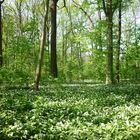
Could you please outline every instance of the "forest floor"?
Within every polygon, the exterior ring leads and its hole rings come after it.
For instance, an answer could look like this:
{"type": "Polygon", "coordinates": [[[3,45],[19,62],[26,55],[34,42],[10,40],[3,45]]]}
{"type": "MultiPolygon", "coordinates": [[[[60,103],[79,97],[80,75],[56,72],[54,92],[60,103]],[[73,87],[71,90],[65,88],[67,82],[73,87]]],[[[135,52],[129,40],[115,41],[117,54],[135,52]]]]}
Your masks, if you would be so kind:
{"type": "Polygon", "coordinates": [[[42,87],[40,91],[17,89],[19,90],[0,90],[0,140],[18,140],[22,139],[29,140],[33,139],[36,140],[98,140],[140,140],[140,85],[136,84],[131,84],[111,86],[101,85],[94,85],[92,86],[84,85],[71,86],[66,84],[62,85],[51,85],[46,87],[42,87]]]}

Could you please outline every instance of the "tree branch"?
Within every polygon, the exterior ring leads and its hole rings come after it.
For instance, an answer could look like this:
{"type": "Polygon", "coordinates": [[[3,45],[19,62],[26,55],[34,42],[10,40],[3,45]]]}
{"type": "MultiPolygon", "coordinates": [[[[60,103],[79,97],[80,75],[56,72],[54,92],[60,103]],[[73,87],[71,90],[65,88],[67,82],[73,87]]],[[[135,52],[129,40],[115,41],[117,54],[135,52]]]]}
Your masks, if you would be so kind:
{"type": "Polygon", "coordinates": [[[63,6],[60,8],[58,9],[61,9],[65,7],[66,7],[66,2],[67,1],[63,0],[63,6]]]}
{"type": "Polygon", "coordinates": [[[77,7],[87,16],[93,27],[94,27],[94,24],[91,18],[88,14],[82,7],[82,6],[77,3],[73,0],[72,0],[76,7],[77,7]]]}
{"type": "Polygon", "coordinates": [[[105,0],[102,0],[103,8],[105,15],[107,15],[107,8],[106,7],[105,0]]]}

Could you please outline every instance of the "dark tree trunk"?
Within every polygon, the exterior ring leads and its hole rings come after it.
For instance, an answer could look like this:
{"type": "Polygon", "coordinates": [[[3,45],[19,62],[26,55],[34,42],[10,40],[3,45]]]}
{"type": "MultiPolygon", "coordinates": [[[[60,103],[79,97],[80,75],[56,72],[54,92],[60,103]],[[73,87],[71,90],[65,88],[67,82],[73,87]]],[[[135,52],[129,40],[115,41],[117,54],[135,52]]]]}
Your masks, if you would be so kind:
{"type": "Polygon", "coordinates": [[[118,21],[119,28],[118,33],[118,37],[117,50],[117,54],[116,61],[117,59],[116,66],[116,79],[119,84],[120,78],[120,52],[121,38],[121,13],[122,15],[121,10],[122,12],[121,7],[121,3],[120,1],[119,8],[119,14],[118,18],[119,22],[118,21]]]}
{"type": "Polygon", "coordinates": [[[1,1],[0,0],[0,66],[1,68],[3,64],[3,60],[2,53],[3,55],[2,46],[2,14],[1,13],[2,9],[1,8],[2,8],[2,4],[4,1],[5,0],[1,1]]]}
{"type": "Polygon", "coordinates": [[[112,84],[113,82],[113,32],[112,27],[113,29],[112,15],[110,14],[107,18],[108,28],[108,32],[106,33],[108,33],[107,37],[108,41],[107,50],[107,65],[106,80],[106,84],[112,84]]]}
{"type": "Polygon", "coordinates": [[[51,0],[51,8],[50,6],[51,12],[51,74],[55,79],[57,76],[57,57],[56,44],[57,30],[57,1],[59,0],[51,0]]]}
{"type": "Polygon", "coordinates": [[[112,0],[108,0],[107,3],[106,17],[107,25],[107,38],[108,42],[107,49],[107,60],[106,75],[106,84],[112,84],[114,82],[113,67],[113,17],[112,4],[112,0]]]}

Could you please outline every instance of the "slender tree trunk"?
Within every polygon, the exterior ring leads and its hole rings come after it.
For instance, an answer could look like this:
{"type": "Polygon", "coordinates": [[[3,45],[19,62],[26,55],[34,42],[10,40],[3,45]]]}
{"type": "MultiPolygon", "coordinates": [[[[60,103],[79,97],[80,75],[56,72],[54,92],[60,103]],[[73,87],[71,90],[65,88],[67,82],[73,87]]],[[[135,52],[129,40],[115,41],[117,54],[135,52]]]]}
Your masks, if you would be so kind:
{"type": "MultiPolygon", "coordinates": [[[[99,38],[100,42],[99,43],[99,47],[102,53],[103,46],[102,45],[102,25],[100,28],[100,34],[99,38]]],[[[98,3],[98,17],[100,21],[102,21],[102,17],[101,10],[100,3],[98,3]]]]}
{"type": "MultiPolygon", "coordinates": [[[[62,65],[65,66],[65,39],[64,28],[62,28],[62,65]]],[[[63,24],[63,26],[64,26],[64,25],[63,24]]],[[[63,71],[63,73],[64,73],[64,72],[63,71]]]]}
{"type": "Polygon", "coordinates": [[[51,8],[50,6],[51,12],[51,74],[55,79],[57,76],[57,57],[56,44],[57,30],[57,1],[59,0],[51,0],[51,8]]]}
{"type": "Polygon", "coordinates": [[[118,26],[119,24],[118,36],[117,49],[116,63],[116,79],[119,84],[120,78],[120,52],[121,38],[121,22],[122,24],[121,19],[121,14],[122,14],[121,10],[122,12],[121,7],[121,3],[120,1],[119,8],[119,12],[118,21],[119,19],[118,26]]]}
{"type": "Polygon", "coordinates": [[[47,29],[47,40],[48,52],[47,51],[48,58],[48,62],[50,62],[50,42],[49,39],[50,37],[49,30],[50,32],[49,23],[50,20],[48,16],[47,29]]]}
{"type": "Polygon", "coordinates": [[[0,2],[0,66],[1,68],[3,64],[3,60],[2,53],[3,55],[2,46],[2,17],[1,10],[2,12],[1,6],[2,8],[2,4],[4,1],[4,0],[0,2]]]}
{"type": "Polygon", "coordinates": [[[17,6],[18,18],[19,21],[18,22],[19,33],[19,37],[22,36],[22,6],[23,0],[19,0],[21,1],[17,2],[17,6]]]}
{"type": "MultiPolygon", "coordinates": [[[[64,32],[63,35],[63,46],[64,44],[63,49],[63,55],[62,53],[64,61],[64,66],[66,66],[67,60],[67,53],[68,43],[68,39],[67,26],[67,22],[65,22],[65,26],[64,26],[63,30],[66,30],[62,32],[64,32]]],[[[65,71],[64,73],[66,73],[65,71]]]]}
{"type": "Polygon", "coordinates": [[[112,84],[113,82],[113,32],[112,28],[113,26],[112,17],[110,14],[107,18],[108,28],[108,34],[107,39],[108,39],[107,54],[107,64],[106,79],[106,84],[112,84]]]}
{"type": "MultiPolygon", "coordinates": [[[[17,37],[17,42],[18,48],[20,51],[20,55],[22,56],[22,47],[20,41],[21,43],[21,38],[23,37],[22,26],[22,12],[23,0],[20,0],[15,2],[17,10],[17,15],[18,13],[17,19],[18,23],[17,21],[17,27],[18,31],[17,34],[18,32],[17,37]]],[[[22,72],[23,67],[22,64],[22,63],[21,63],[20,67],[19,67],[22,72]]],[[[20,58],[20,62],[24,62],[23,61],[23,59],[21,56],[20,58]]]]}
{"type": "Polygon", "coordinates": [[[47,25],[46,25],[48,18],[49,0],[47,0],[46,5],[46,9],[44,19],[43,31],[40,45],[39,53],[38,64],[36,70],[35,80],[34,85],[34,87],[37,91],[39,88],[39,84],[41,75],[42,63],[43,61],[44,47],[46,43],[47,33],[47,25]]]}

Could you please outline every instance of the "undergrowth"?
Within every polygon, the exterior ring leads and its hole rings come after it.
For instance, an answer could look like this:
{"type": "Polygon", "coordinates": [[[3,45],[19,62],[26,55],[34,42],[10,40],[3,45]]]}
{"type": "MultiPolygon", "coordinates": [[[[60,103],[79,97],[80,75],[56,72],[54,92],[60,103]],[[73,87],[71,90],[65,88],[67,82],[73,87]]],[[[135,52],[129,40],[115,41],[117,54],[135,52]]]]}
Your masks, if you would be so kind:
{"type": "Polygon", "coordinates": [[[60,86],[53,85],[53,86],[44,87],[40,91],[26,90],[4,90],[0,91],[0,140],[65,140],[140,140],[140,86],[136,85],[110,86],[92,86],[94,87],[86,86],[60,86]]]}

